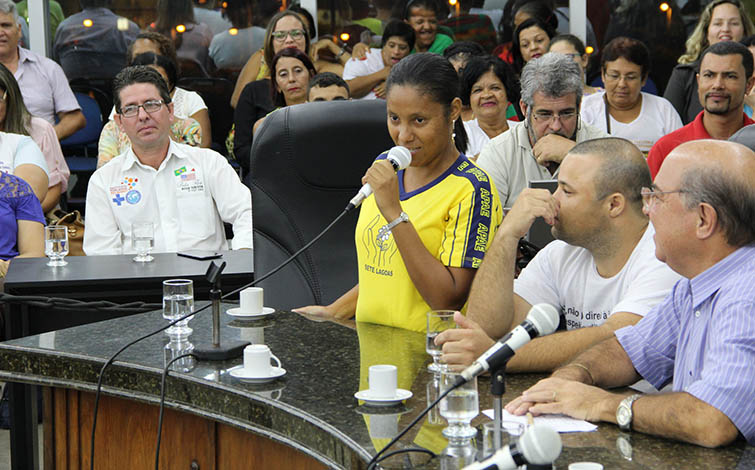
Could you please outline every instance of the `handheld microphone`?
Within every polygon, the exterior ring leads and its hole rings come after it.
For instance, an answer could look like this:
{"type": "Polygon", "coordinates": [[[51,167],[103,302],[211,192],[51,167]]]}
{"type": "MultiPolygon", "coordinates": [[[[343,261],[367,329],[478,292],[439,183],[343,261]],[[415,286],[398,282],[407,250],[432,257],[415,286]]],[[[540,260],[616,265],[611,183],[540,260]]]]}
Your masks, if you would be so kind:
{"type": "Polygon", "coordinates": [[[485,460],[467,466],[462,470],[514,470],[523,465],[543,465],[550,464],[558,458],[562,449],[562,442],[557,432],[547,426],[541,425],[533,425],[526,430],[516,442],[501,449],[485,460]]]}
{"type": "Polygon", "coordinates": [[[490,369],[496,369],[507,362],[515,353],[515,351],[534,338],[538,336],[551,334],[555,331],[559,323],[559,314],[556,308],[552,305],[541,303],[533,306],[524,321],[512,331],[491,347],[472,364],[461,373],[463,379],[467,381],[490,369]]]}
{"type": "MultiPolygon", "coordinates": [[[[387,159],[392,165],[396,171],[407,168],[411,163],[412,157],[408,149],[402,146],[395,146],[388,151],[387,159]]],[[[346,210],[348,211],[357,207],[370,195],[372,194],[372,189],[368,183],[365,183],[359,191],[351,200],[347,206],[346,210]]]]}

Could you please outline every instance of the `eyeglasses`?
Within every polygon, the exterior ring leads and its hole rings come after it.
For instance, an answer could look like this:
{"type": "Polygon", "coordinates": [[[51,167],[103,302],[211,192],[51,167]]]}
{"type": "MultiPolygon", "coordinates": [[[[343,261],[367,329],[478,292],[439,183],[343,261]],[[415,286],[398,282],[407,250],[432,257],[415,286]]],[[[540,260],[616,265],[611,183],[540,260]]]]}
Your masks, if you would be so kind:
{"type": "Polygon", "coordinates": [[[661,191],[650,189],[652,188],[643,187],[640,192],[642,197],[643,207],[646,211],[652,208],[656,200],[660,200],[663,201],[662,195],[670,194],[675,193],[683,193],[688,192],[683,189],[680,189],[668,191],[661,191]]]}
{"type": "Polygon", "coordinates": [[[278,42],[282,42],[285,41],[286,37],[289,36],[294,40],[297,40],[303,37],[305,33],[302,29],[294,29],[293,30],[281,31],[275,31],[271,33],[274,40],[278,42]]]}
{"type": "Polygon", "coordinates": [[[133,117],[137,115],[139,111],[139,108],[143,108],[147,113],[153,113],[159,111],[164,103],[162,100],[149,100],[140,105],[128,105],[121,108],[119,114],[123,117],[133,117]]]}
{"type": "Polygon", "coordinates": [[[548,111],[540,111],[532,113],[532,117],[537,121],[541,123],[548,123],[553,122],[554,118],[562,122],[569,121],[577,116],[577,111],[572,109],[573,110],[567,110],[555,113],[548,111]]]}
{"type": "Polygon", "coordinates": [[[621,75],[617,73],[605,73],[605,80],[611,82],[619,82],[623,78],[625,82],[629,83],[641,80],[641,75],[630,74],[626,75],[621,75]]]}

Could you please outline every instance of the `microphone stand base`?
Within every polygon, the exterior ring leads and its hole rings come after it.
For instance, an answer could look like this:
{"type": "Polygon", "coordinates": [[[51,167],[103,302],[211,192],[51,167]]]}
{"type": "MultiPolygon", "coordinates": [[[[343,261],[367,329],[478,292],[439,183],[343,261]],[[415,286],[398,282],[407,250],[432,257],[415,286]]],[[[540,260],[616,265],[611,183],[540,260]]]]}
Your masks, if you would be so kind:
{"type": "Polygon", "coordinates": [[[251,343],[247,341],[227,341],[216,346],[211,343],[202,343],[196,344],[192,354],[197,357],[198,360],[213,361],[220,361],[232,359],[241,356],[245,347],[251,343]]]}

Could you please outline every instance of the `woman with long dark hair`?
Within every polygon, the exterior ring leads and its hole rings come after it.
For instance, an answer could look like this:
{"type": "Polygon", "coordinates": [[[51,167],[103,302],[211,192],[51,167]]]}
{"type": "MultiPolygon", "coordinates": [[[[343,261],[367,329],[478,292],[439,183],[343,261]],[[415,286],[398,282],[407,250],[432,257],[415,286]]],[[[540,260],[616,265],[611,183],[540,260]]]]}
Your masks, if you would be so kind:
{"type": "Polygon", "coordinates": [[[426,312],[432,309],[462,309],[466,303],[473,277],[502,218],[502,211],[489,177],[462,153],[468,144],[462,122],[458,75],[447,60],[435,54],[421,53],[406,57],[393,67],[386,84],[388,130],[395,144],[407,148],[412,154],[411,166],[397,173],[386,159],[387,153],[380,155],[364,175],[363,182],[371,185],[375,194],[362,204],[355,234],[358,258],[359,284],[328,306],[303,306],[297,312],[331,318],[355,318],[360,321],[384,324],[424,332],[426,327],[426,312]]]}

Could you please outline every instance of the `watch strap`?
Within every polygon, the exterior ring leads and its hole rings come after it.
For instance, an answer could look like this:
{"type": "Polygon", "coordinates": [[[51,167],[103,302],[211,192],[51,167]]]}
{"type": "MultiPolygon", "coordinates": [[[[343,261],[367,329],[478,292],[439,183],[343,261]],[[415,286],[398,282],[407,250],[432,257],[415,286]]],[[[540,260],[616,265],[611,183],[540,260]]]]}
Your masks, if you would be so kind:
{"type": "Polygon", "coordinates": [[[625,398],[621,401],[617,410],[617,423],[619,427],[623,431],[630,431],[632,426],[633,418],[633,411],[632,407],[634,402],[638,399],[644,395],[638,393],[629,396],[625,398]],[[628,422],[624,423],[619,422],[619,414],[622,409],[626,409],[629,415],[629,419],[628,422]]]}

